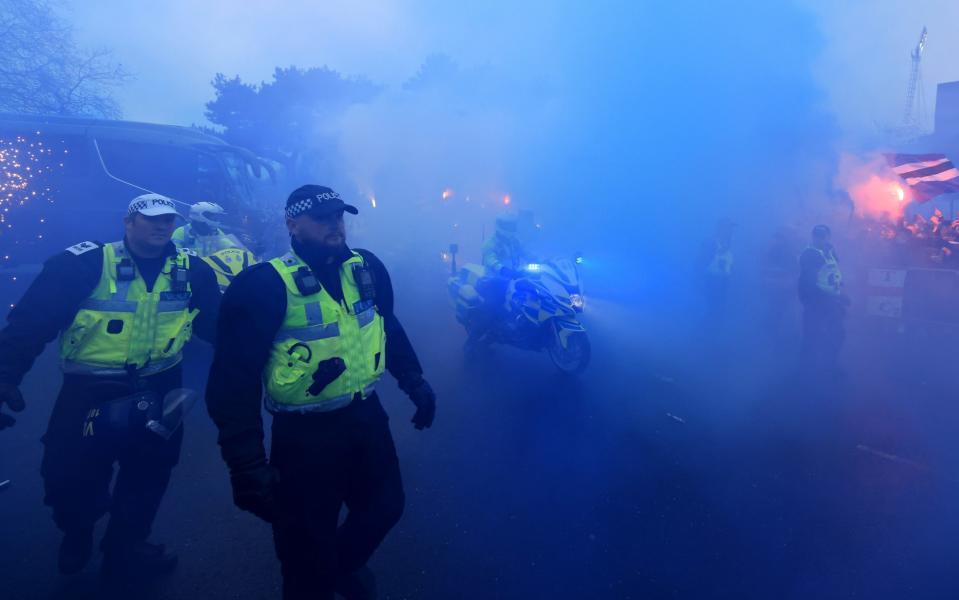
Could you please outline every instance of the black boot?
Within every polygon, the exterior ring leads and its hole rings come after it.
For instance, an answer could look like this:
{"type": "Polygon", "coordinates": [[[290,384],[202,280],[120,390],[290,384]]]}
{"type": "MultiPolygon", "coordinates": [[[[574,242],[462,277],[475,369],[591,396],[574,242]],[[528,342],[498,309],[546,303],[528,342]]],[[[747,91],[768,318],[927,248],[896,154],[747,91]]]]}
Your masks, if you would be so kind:
{"type": "Polygon", "coordinates": [[[374,574],[368,567],[364,566],[356,571],[340,577],[336,585],[336,592],[346,600],[375,600],[377,596],[376,583],[374,574]]]}
{"type": "Polygon", "coordinates": [[[58,564],[60,573],[67,575],[75,574],[84,568],[89,561],[92,553],[92,528],[82,528],[65,532],[64,536],[59,549],[58,564]]]}

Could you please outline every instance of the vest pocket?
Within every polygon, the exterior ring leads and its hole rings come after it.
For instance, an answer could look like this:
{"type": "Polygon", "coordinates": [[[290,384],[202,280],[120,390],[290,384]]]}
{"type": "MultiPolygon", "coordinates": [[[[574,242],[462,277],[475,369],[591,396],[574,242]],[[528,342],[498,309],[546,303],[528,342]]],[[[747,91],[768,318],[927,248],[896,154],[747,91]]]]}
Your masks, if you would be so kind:
{"type": "Polygon", "coordinates": [[[74,358],[80,351],[83,347],[85,343],[98,328],[98,324],[102,321],[102,317],[92,312],[81,310],[77,314],[72,325],[64,334],[62,341],[62,347],[61,354],[62,358],[69,360],[74,358]]]}
{"type": "Polygon", "coordinates": [[[200,311],[195,309],[189,312],[185,311],[177,314],[176,318],[171,318],[171,322],[164,323],[162,313],[158,316],[161,322],[158,326],[156,348],[160,356],[165,357],[173,356],[179,353],[192,336],[192,323],[200,311]]]}
{"type": "Polygon", "coordinates": [[[284,388],[295,385],[315,367],[312,361],[312,350],[301,342],[291,339],[274,350],[273,367],[271,376],[272,382],[277,386],[284,388]],[[308,351],[305,355],[301,350],[308,351]]]}

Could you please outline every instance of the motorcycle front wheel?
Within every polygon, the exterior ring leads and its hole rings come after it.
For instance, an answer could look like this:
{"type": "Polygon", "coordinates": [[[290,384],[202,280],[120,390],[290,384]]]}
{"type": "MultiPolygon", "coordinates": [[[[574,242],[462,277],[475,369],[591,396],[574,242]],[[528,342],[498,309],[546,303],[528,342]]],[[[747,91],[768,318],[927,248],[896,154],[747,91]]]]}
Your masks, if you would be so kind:
{"type": "Polygon", "coordinates": [[[586,332],[578,332],[570,335],[567,340],[567,344],[565,348],[561,345],[558,335],[554,335],[552,341],[547,350],[554,365],[564,373],[572,375],[578,374],[585,370],[591,358],[591,347],[586,332]]]}

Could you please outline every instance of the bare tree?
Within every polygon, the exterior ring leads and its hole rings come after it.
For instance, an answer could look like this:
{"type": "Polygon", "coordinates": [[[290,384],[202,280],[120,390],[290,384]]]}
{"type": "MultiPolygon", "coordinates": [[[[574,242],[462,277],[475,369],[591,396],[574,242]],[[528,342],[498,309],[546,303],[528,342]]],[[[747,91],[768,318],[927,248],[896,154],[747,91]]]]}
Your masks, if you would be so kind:
{"type": "Polygon", "coordinates": [[[104,49],[79,49],[74,41],[72,29],[54,10],[50,3],[44,0],[0,0],[0,112],[10,112],[35,114],[78,115],[118,118],[122,112],[112,95],[112,89],[132,79],[131,75],[119,64],[113,61],[111,52],[104,49]]]}

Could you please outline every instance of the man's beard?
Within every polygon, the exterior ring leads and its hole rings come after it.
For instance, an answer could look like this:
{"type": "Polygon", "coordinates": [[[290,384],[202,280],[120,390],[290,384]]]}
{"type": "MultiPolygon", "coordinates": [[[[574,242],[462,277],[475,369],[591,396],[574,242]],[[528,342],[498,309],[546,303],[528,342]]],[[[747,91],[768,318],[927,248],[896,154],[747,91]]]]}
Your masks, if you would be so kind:
{"type": "Polygon", "coordinates": [[[292,248],[308,263],[319,264],[326,264],[332,260],[343,259],[349,254],[349,249],[346,243],[345,236],[341,235],[342,242],[336,246],[332,246],[316,241],[301,241],[292,236],[291,241],[292,248]]]}

